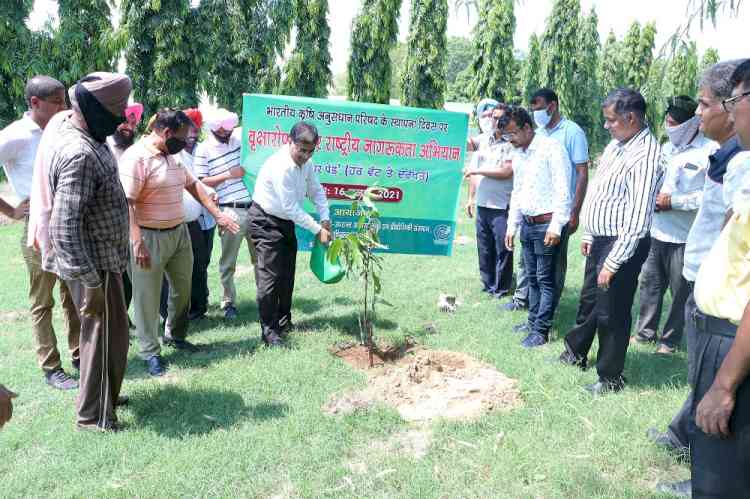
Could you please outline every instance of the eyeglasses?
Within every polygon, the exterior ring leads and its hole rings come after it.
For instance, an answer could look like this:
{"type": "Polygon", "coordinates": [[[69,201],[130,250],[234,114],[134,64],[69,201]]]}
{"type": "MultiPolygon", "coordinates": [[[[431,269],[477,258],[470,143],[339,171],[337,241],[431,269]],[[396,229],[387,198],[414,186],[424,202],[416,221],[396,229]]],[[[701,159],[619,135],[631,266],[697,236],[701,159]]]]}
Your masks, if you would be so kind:
{"type": "Polygon", "coordinates": [[[733,112],[734,109],[739,102],[744,98],[750,95],[750,90],[740,94],[723,100],[722,102],[722,106],[725,112],[729,113],[733,112]]]}

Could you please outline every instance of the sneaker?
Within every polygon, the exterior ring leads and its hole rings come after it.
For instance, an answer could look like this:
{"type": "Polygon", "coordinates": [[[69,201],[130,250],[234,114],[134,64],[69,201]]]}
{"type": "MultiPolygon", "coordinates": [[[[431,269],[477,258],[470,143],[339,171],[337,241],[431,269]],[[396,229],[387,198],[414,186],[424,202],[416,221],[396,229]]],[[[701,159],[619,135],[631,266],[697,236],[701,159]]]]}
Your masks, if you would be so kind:
{"type": "Polygon", "coordinates": [[[227,320],[233,320],[237,318],[237,310],[234,306],[232,303],[228,304],[224,307],[224,318],[227,320]]]}
{"type": "Polygon", "coordinates": [[[518,324],[512,327],[512,332],[517,333],[522,333],[529,334],[531,331],[528,322],[525,322],[521,324],[518,324]]]}
{"type": "Polygon", "coordinates": [[[514,300],[501,304],[498,308],[502,311],[509,312],[513,312],[529,310],[527,309],[529,308],[519,303],[514,300]]]}
{"type": "Polygon", "coordinates": [[[159,355],[155,355],[146,360],[148,373],[153,377],[159,377],[163,376],[166,372],[166,368],[163,361],[159,355]]]}
{"type": "Polygon", "coordinates": [[[548,339],[545,335],[538,333],[529,333],[526,337],[521,343],[522,347],[529,349],[537,347],[544,345],[548,343],[548,339]]]}
{"type": "Polygon", "coordinates": [[[200,348],[186,340],[179,339],[165,338],[162,345],[173,347],[172,348],[190,353],[198,352],[200,348]]]}
{"type": "Polygon", "coordinates": [[[61,390],[70,390],[77,389],[79,386],[78,382],[65,373],[63,369],[61,368],[45,374],[46,383],[54,388],[61,390]]]}

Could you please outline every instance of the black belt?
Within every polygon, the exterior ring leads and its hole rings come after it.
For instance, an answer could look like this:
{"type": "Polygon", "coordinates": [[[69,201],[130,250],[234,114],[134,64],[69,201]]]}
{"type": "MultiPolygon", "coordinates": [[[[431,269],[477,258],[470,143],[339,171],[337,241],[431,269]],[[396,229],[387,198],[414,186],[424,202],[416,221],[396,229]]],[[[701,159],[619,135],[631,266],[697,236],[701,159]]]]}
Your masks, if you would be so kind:
{"type": "Polygon", "coordinates": [[[183,223],[181,223],[177,225],[172,227],[166,228],[154,228],[150,227],[140,226],[139,225],[140,229],[153,231],[164,232],[175,230],[183,225],[183,223]]]}
{"type": "Polygon", "coordinates": [[[220,202],[219,207],[227,207],[243,209],[248,209],[252,206],[253,202],[238,202],[236,203],[221,203],[220,202]]]}
{"type": "Polygon", "coordinates": [[[736,337],[737,326],[732,323],[728,320],[706,315],[696,308],[696,309],[693,315],[693,320],[697,329],[701,332],[708,334],[730,337],[736,337]]]}

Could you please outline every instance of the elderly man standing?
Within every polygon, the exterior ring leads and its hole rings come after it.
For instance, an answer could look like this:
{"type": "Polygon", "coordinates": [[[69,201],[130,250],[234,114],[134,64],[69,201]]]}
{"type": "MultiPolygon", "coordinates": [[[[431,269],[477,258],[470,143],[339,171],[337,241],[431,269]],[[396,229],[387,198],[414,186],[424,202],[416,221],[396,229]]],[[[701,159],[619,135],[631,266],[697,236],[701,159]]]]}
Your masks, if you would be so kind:
{"type": "MultiPolygon", "coordinates": [[[[26,227],[22,241],[22,250],[29,278],[29,297],[31,304],[32,327],[39,367],[43,370],[47,384],[61,390],[75,389],[79,384],[63,370],[52,321],[52,313],[54,305],[53,292],[55,284],[59,279],[54,273],[46,272],[42,267],[39,250],[25,244],[30,220],[27,211],[31,194],[33,170],[43,131],[55,114],[66,108],[64,86],[57,80],[47,76],[35,76],[26,83],[25,97],[30,110],[20,119],[14,122],[0,132],[0,163],[4,166],[7,177],[17,197],[23,201],[19,206],[6,213],[12,217],[25,219],[26,227]]],[[[75,305],[66,284],[60,280],[60,294],[67,332],[67,342],[74,368],[79,367],[79,347],[80,323],[75,305]]]]}
{"type": "Polygon", "coordinates": [[[511,292],[513,273],[513,253],[505,247],[505,236],[508,219],[508,208],[513,187],[513,170],[510,164],[511,144],[502,138],[498,121],[504,114],[506,107],[500,104],[492,110],[492,124],[488,125],[491,132],[486,138],[480,141],[479,150],[474,153],[470,165],[464,170],[465,177],[469,179],[469,197],[466,207],[467,213],[470,218],[476,213],[476,231],[480,278],[483,285],[482,291],[497,299],[511,292]]]}
{"type": "Polygon", "coordinates": [[[514,107],[505,112],[503,130],[515,148],[512,158],[513,178],[513,192],[508,226],[505,242],[508,250],[513,251],[514,236],[519,228],[529,289],[529,312],[526,326],[517,327],[516,331],[528,333],[522,342],[523,347],[532,348],[547,344],[556,306],[555,270],[561,238],[569,221],[571,207],[570,184],[571,171],[565,151],[558,141],[535,132],[533,122],[527,111],[520,107],[514,107]]]}
{"type": "Polygon", "coordinates": [[[313,233],[324,244],[331,241],[329,210],[325,193],[314,170],[311,158],[319,142],[319,133],[313,125],[299,121],[290,131],[290,144],[283,147],[266,161],[260,169],[253,194],[253,205],[249,214],[249,231],[258,253],[258,262],[255,268],[258,304],[263,341],[270,346],[281,345],[281,334],[292,328],[291,309],[294,285],[297,244],[295,224],[313,233]],[[302,203],[306,196],[314,203],[320,218],[319,223],[303,210],[302,203]]]}
{"type": "MultiPolygon", "coordinates": [[[[699,339],[698,326],[695,319],[698,311],[693,291],[699,269],[718,239],[725,221],[731,213],[736,195],[747,186],[747,176],[750,171],[750,166],[746,161],[750,156],[750,152],[743,151],[736,134],[735,123],[723,101],[731,98],[733,88],[731,77],[743,60],[722,61],[706,69],[699,83],[698,106],[696,113],[701,119],[700,129],[706,137],[717,142],[721,147],[709,157],[709,165],[703,190],[703,199],[687,238],[684,254],[683,274],[691,291],[685,306],[685,332],[688,355],[688,383],[694,390],[696,374],[699,368],[697,345],[699,339]]],[[[689,443],[694,421],[694,394],[692,390],[681,408],[673,418],[666,432],[660,432],[653,427],[648,430],[647,435],[654,443],[671,451],[680,456],[688,456],[692,453],[689,443]]],[[[690,490],[690,481],[660,484],[661,490],[688,497],[690,490]]]]}
{"type": "Polygon", "coordinates": [[[707,138],[699,131],[700,119],[695,113],[698,103],[688,96],[679,96],[669,99],[665,122],[669,143],[663,150],[667,163],[663,185],[657,197],[657,203],[651,231],[650,251],[641,273],[640,293],[640,312],[636,332],[630,341],[640,343],[657,343],[657,334],[665,291],[669,288],[672,296],[672,304],[658,342],[657,354],[672,354],[680,344],[683,334],[685,305],[690,292],[687,282],[682,274],[685,243],[698,209],[701,204],[709,155],[719,146],[707,138]]]}
{"type": "Polygon", "coordinates": [[[611,92],[602,104],[606,127],[613,139],[605,149],[597,173],[595,184],[585,202],[582,253],[587,258],[576,324],[565,338],[565,352],[560,356],[563,362],[584,366],[593,341],[598,332],[599,346],[597,361],[598,382],[586,387],[594,395],[621,390],[625,384],[623,372],[632,322],[631,309],[641,268],[648,254],[650,241],[648,237],[658,190],[663,172],[660,145],[645,123],[646,103],[641,94],[631,89],[621,88],[611,92]]]}
{"type": "Polygon", "coordinates": [[[124,111],[133,85],[126,75],[107,73],[91,73],[68,91],[74,112],[59,126],[59,138],[50,154],[49,183],[51,198],[51,213],[49,223],[50,251],[44,255],[46,268],[51,264],[66,282],[80,311],[81,323],[81,365],[80,388],[77,406],[77,428],[103,431],[115,431],[119,429],[114,409],[121,387],[126,367],[128,346],[128,326],[121,275],[127,264],[128,219],[127,202],[117,175],[117,167],[106,140],[124,120],[124,111]]]}
{"type": "Polygon", "coordinates": [[[244,239],[247,243],[252,262],[255,263],[255,250],[248,232],[248,215],[252,200],[249,192],[242,179],[244,171],[240,165],[241,129],[237,128],[238,118],[236,114],[220,108],[206,120],[210,136],[196,148],[194,164],[197,176],[205,185],[216,189],[219,207],[236,220],[240,228],[237,234],[220,230],[221,248],[219,268],[223,294],[221,304],[226,319],[231,320],[237,317],[236,301],[237,299],[234,278],[238,253],[244,239]]]}
{"type": "Polygon", "coordinates": [[[133,103],[127,107],[125,113],[126,121],[119,125],[114,134],[107,138],[107,142],[117,162],[122,155],[135,141],[135,131],[142,117],[143,111],[143,105],[139,103],[133,103]]]}
{"type": "Polygon", "coordinates": [[[140,347],[140,357],[146,361],[149,375],[160,376],[165,372],[158,335],[159,319],[159,308],[162,280],[166,273],[171,290],[164,336],[165,343],[181,350],[192,352],[197,348],[186,340],[188,322],[187,318],[192,275],[193,257],[190,235],[186,225],[183,203],[183,190],[187,189],[192,196],[212,213],[220,226],[232,232],[239,230],[237,224],[226,215],[221,213],[192,173],[181,163],[176,155],[184,149],[192,122],[182,111],[164,109],[157,113],[151,133],[140,140],[121,157],[119,168],[121,181],[126,194],[130,211],[131,266],[134,297],[135,320],[140,347]]]}

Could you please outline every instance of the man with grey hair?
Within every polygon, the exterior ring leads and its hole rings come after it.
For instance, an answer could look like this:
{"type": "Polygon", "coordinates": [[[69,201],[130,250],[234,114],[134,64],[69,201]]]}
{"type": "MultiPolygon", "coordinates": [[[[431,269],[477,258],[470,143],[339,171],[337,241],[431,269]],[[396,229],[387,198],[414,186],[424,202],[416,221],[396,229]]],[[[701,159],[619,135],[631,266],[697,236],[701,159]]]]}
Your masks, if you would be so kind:
{"type": "Polygon", "coordinates": [[[130,78],[121,74],[97,72],[85,77],[68,90],[74,112],[60,124],[59,137],[49,155],[48,182],[51,201],[51,212],[49,220],[49,250],[42,255],[45,270],[56,272],[66,283],[80,312],[81,326],[81,363],[80,388],[77,403],[77,428],[82,430],[115,431],[119,429],[114,409],[119,395],[127,364],[128,326],[122,279],[128,260],[128,205],[118,174],[117,164],[105,140],[125,119],[124,113],[132,86],[130,78]]]}
{"type": "Polygon", "coordinates": [[[585,201],[583,221],[582,253],[586,258],[584,281],[575,325],[565,338],[565,349],[560,358],[562,362],[586,368],[588,353],[596,335],[600,339],[597,360],[598,382],[585,388],[594,395],[621,390],[625,384],[623,373],[632,320],[631,310],[640,271],[649,251],[649,233],[657,194],[663,171],[660,146],[645,122],[646,102],[639,92],[626,88],[620,88],[611,92],[603,102],[604,126],[613,138],[601,157],[594,185],[585,201]]]}
{"type": "MultiPolygon", "coordinates": [[[[33,334],[38,365],[44,373],[47,384],[57,389],[68,390],[77,388],[79,384],[64,371],[52,322],[54,302],[53,293],[55,285],[59,280],[55,274],[42,270],[40,250],[26,244],[26,235],[29,225],[28,209],[31,196],[34,165],[43,132],[54,115],[66,108],[65,88],[58,80],[44,75],[36,75],[28,81],[25,88],[25,94],[28,110],[22,118],[12,123],[0,132],[0,164],[4,167],[6,175],[15,194],[22,202],[16,207],[0,205],[0,209],[13,218],[25,220],[26,229],[23,234],[21,247],[29,279],[29,295],[33,334]]],[[[67,332],[67,342],[73,366],[77,370],[79,363],[79,342],[80,324],[75,306],[65,283],[60,281],[59,291],[67,332]]]]}
{"type": "MultiPolygon", "coordinates": [[[[698,339],[698,323],[704,320],[705,316],[697,307],[693,294],[694,284],[700,267],[720,235],[724,222],[731,211],[734,197],[747,183],[748,167],[742,163],[750,156],[749,152],[743,152],[738,140],[732,118],[722,104],[723,100],[731,97],[732,90],[731,75],[743,60],[721,62],[707,69],[702,76],[699,84],[697,116],[701,117],[700,129],[706,137],[717,142],[721,147],[709,157],[709,165],[703,191],[703,200],[688,235],[684,255],[683,277],[687,280],[690,293],[685,306],[685,332],[688,354],[688,382],[692,390],[682,407],[670,424],[667,431],[662,433],[653,428],[648,430],[648,437],[657,444],[670,450],[683,457],[690,457],[689,436],[694,423],[693,411],[694,407],[693,390],[696,376],[698,353],[695,349],[698,339]]],[[[690,492],[690,481],[658,485],[660,490],[687,496],[690,492]]]]}
{"type": "Polygon", "coordinates": [[[248,215],[248,229],[257,253],[255,272],[259,313],[262,331],[262,340],[270,346],[279,346],[283,335],[292,328],[291,311],[297,249],[295,224],[313,233],[324,245],[331,240],[329,209],[325,193],[314,170],[311,158],[319,142],[319,135],[315,126],[303,121],[294,125],[289,135],[290,142],[267,160],[260,169],[253,193],[253,203],[248,215]],[[308,196],[315,206],[320,218],[320,223],[302,209],[302,201],[308,196]]]}

